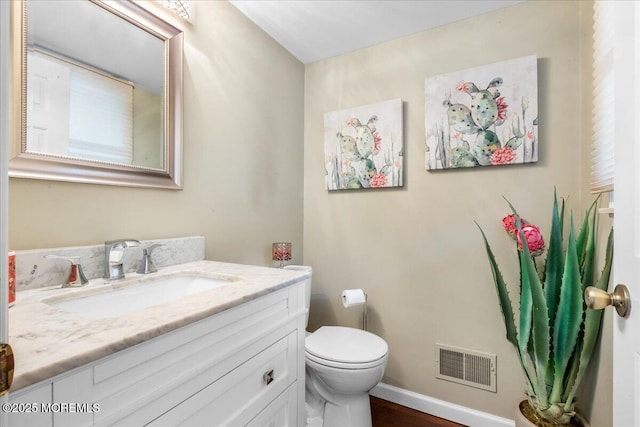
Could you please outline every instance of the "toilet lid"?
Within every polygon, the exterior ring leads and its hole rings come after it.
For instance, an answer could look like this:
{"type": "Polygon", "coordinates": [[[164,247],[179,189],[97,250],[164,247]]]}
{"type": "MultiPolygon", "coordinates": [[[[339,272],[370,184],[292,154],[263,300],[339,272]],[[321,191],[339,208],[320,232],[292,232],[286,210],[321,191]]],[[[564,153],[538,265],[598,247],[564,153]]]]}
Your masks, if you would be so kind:
{"type": "Polygon", "coordinates": [[[361,330],[347,327],[329,326],[323,326],[306,338],[305,343],[306,351],[315,356],[327,360],[346,363],[362,363],[371,362],[380,359],[386,355],[388,351],[388,345],[383,339],[371,333],[361,330]]]}

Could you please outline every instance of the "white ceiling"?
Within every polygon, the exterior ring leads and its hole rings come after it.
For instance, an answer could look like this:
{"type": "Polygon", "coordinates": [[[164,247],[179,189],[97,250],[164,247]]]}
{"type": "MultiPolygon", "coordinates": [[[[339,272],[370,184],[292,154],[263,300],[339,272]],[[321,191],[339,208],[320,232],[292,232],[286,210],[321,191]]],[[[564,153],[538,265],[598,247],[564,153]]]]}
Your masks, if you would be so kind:
{"type": "Polygon", "coordinates": [[[230,0],[231,3],[303,63],[309,63],[356,50],[453,22],[519,3],[526,0],[349,0],[230,0]]]}

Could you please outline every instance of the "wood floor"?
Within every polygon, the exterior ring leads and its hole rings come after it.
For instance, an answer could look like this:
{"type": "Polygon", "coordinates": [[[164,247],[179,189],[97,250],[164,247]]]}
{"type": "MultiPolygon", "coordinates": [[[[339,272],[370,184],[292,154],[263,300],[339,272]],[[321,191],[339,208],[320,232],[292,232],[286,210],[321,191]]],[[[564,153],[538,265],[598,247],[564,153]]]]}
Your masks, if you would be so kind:
{"type": "Polygon", "coordinates": [[[463,425],[417,411],[385,400],[370,396],[373,427],[459,427],[463,425]]]}

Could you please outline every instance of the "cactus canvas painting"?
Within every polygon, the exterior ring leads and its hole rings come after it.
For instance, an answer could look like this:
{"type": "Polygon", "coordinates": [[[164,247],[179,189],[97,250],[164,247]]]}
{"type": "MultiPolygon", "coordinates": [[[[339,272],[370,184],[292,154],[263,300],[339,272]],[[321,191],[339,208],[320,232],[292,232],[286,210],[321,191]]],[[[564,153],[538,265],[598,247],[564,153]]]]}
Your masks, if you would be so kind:
{"type": "Polygon", "coordinates": [[[538,161],[537,61],[534,55],[480,67],[425,78],[425,122],[426,142],[425,165],[427,170],[528,163],[538,161]]]}
{"type": "Polygon", "coordinates": [[[333,190],[396,187],[403,186],[403,133],[402,100],[397,99],[328,113],[324,115],[325,175],[326,189],[333,190]]]}

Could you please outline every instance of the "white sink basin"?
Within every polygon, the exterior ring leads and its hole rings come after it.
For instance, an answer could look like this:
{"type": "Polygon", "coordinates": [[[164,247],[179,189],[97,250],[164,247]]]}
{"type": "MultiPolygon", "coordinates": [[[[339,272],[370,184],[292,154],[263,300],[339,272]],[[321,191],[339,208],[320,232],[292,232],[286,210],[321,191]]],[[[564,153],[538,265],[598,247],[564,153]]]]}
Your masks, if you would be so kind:
{"type": "Polygon", "coordinates": [[[238,279],[233,277],[215,278],[196,275],[183,275],[159,277],[156,279],[146,278],[138,282],[120,285],[116,283],[112,284],[96,285],[105,287],[104,292],[84,294],[69,298],[51,298],[43,302],[50,305],[82,317],[91,318],[112,318],[144,309],[156,305],[160,305],[172,302],[181,298],[217,288],[231,283],[238,279]]]}

